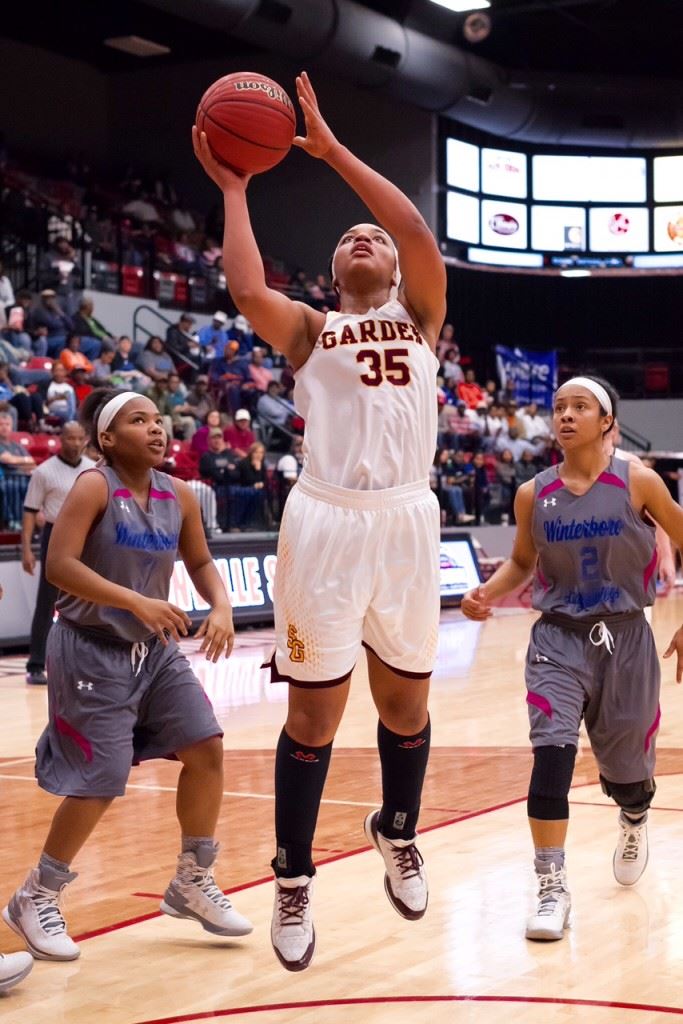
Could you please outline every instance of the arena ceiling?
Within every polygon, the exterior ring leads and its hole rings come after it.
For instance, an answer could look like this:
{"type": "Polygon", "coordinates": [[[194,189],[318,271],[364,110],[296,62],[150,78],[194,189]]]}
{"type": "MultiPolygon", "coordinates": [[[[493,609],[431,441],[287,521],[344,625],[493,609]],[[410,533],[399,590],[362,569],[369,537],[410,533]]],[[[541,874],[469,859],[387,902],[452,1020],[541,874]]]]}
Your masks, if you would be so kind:
{"type": "MultiPolygon", "coordinates": [[[[492,0],[490,36],[479,44],[470,44],[463,38],[464,15],[454,14],[427,0],[360,0],[361,5],[400,22],[403,26],[485,58],[505,68],[532,71],[580,72],[594,74],[644,75],[653,78],[682,78],[683,4],[680,0],[492,0]]],[[[105,72],[115,72],[152,64],[256,54],[259,50],[231,35],[175,15],[139,0],[117,0],[113,3],[84,0],[63,0],[58,4],[44,4],[39,18],[31,4],[13,3],[4,6],[2,30],[3,36],[85,61],[105,72]],[[103,43],[106,38],[136,34],[169,47],[168,55],[141,58],[113,50],[103,43]]],[[[275,4],[278,0],[261,0],[262,5],[275,4]]]]}

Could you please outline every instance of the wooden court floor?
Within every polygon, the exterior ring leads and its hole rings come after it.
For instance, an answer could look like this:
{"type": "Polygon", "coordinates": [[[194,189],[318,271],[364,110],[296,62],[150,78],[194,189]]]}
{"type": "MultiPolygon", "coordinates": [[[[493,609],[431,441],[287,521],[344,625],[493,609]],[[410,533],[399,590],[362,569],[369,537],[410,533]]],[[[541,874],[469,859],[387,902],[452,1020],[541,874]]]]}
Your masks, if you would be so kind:
{"type": "MultiPolygon", "coordinates": [[[[429,911],[421,922],[404,922],[385,900],[382,861],[366,844],[362,824],[367,811],[378,805],[380,779],[375,750],[376,718],[369,699],[364,659],[356,668],[349,706],[337,739],[316,838],[318,872],[315,905],[317,952],[311,968],[299,975],[286,973],[270,949],[273,751],[286,709],[286,685],[271,685],[259,667],[272,645],[269,631],[241,631],[233,658],[218,667],[207,665],[186,648],[225,728],[225,797],[218,833],[222,848],[216,879],[255,924],[254,934],[239,940],[214,939],[191,922],[174,921],[158,913],[158,901],[174,869],[178,838],[174,814],[175,763],[157,762],[133,769],[127,796],[116,803],[74,865],[80,874],[68,893],[66,912],[71,934],[82,944],[81,960],[66,964],[38,962],[27,980],[0,999],[0,1022],[20,1024],[153,1024],[227,1019],[254,1024],[364,1024],[368,1022],[504,1022],[600,1024],[663,1022],[683,1014],[683,909],[681,855],[683,848],[683,689],[675,684],[673,662],[663,662],[662,723],[659,736],[658,791],[650,822],[650,862],[641,883],[629,890],[617,885],[611,871],[617,812],[600,791],[594,759],[585,742],[580,750],[572,793],[568,869],[574,904],[571,927],[563,943],[530,944],[523,934],[534,891],[524,798],[530,766],[523,680],[524,652],[534,612],[506,607],[482,627],[451,611],[442,614],[439,661],[432,689],[433,750],[423,803],[420,846],[428,868],[431,889],[429,911]]],[[[4,902],[37,858],[56,800],[38,789],[33,778],[33,746],[46,717],[46,694],[23,684],[23,658],[0,658],[0,796],[5,835],[1,898],[4,902]]],[[[660,652],[683,619],[683,597],[680,593],[657,602],[653,625],[660,652]]],[[[0,923],[0,951],[21,948],[18,938],[0,923]]]]}

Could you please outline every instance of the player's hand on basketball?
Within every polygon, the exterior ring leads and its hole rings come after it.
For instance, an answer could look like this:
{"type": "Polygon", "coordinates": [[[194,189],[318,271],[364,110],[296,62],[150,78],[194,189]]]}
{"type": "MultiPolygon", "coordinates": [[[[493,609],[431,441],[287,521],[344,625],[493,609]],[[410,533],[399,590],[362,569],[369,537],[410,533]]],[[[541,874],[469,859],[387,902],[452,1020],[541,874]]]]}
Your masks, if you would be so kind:
{"type": "Polygon", "coordinates": [[[310,155],[316,158],[323,158],[338,141],[322,116],[320,112],[316,96],[306,72],[302,72],[296,79],[297,96],[305,119],[306,136],[294,136],[293,143],[303,149],[310,155]]]}
{"type": "Polygon", "coordinates": [[[463,597],[461,603],[461,610],[467,618],[477,621],[483,621],[492,615],[492,608],[485,595],[481,586],[479,586],[467,592],[463,597]]]}
{"type": "Polygon", "coordinates": [[[137,595],[132,611],[138,618],[156,634],[165,646],[168,642],[168,634],[178,642],[182,636],[187,636],[191,621],[189,617],[183,610],[169,602],[137,595]]]}
{"type": "Polygon", "coordinates": [[[680,684],[683,679],[683,625],[674,635],[668,647],[663,656],[665,659],[676,653],[677,657],[676,676],[676,682],[680,684]]]}
{"type": "Polygon", "coordinates": [[[194,153],[208,175],[224,192],[226,188],[237,185],[245,189],[251,177],[251,174],[238,174],[230,168],[216,160],[210,148],[207,137],[205,132],[199,132],[196,125],[192,127],[192,137],[194,153]]]}
{"type": "Polygon", "coordinates": [[[207,660],[216,663],[224,652],[227,658],[231,654],[234,642],[234,630],[231,606],[214,607],[200,626],[196,634],[196,638],[203,638],[199,653],[205,653],[207,660]]]}

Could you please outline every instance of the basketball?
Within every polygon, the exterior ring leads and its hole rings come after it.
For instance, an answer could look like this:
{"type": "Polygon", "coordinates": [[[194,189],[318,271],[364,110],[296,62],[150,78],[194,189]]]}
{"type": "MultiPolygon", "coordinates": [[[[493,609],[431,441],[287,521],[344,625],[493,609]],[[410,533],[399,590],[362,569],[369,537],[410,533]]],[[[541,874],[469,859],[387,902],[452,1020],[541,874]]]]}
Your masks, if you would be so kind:
{"type": "Polygon", "coordinates": [[[236,171],[244,173],[257,173],[266,171],[278,164],[288,154],[296,128],[296,117],[293,105],[287,94],[276,82],[258,73],[238,72],[223,77],[211,85],[201,98],[196,115],[197,130],[205,132],[212,152],[216,159],[236,171]]]}

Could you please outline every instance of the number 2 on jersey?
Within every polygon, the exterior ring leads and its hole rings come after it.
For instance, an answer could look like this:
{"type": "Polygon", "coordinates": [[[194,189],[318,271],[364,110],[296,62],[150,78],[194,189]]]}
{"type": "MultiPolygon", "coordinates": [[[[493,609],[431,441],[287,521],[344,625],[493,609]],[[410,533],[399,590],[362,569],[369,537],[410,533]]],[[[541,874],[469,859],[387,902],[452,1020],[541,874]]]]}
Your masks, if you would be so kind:
{"type": "Polygon", "coordinates": [[[383,350],[371,349],[358,352],[355,358],[359,364],[368,364],[366,372],[360,374],[360,380],[366,385],[372,387],[379,387],[385,380],[396,386],[405,386],[409,384],[411,379],[409,364],[405,360],[410,356],[407,348],[392,348],[383,350]]]}
{"type": "Polygon", "coordinates": [[[584,581],[593,581],[599,579],[600,575],[598,552],[596,547],[591,545],[587,545],[582,547],[580,551],[581,559],[581,576],[584,581]]]}

